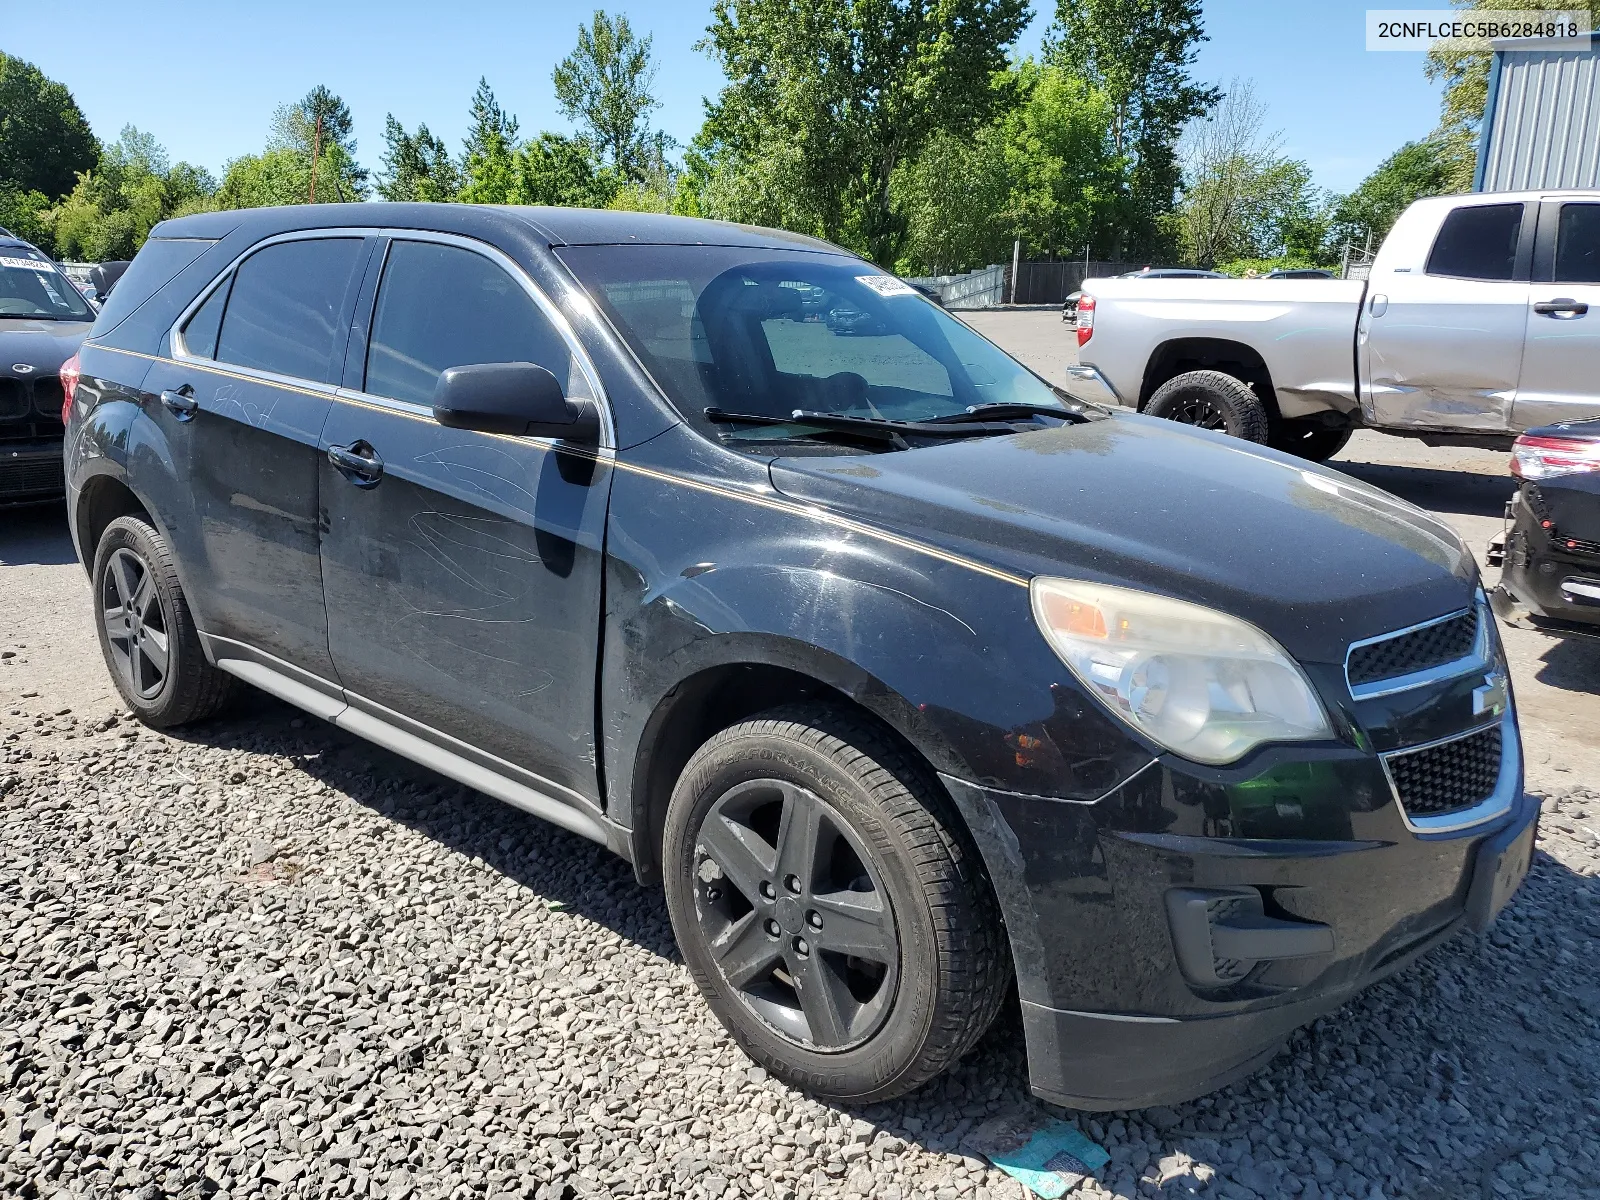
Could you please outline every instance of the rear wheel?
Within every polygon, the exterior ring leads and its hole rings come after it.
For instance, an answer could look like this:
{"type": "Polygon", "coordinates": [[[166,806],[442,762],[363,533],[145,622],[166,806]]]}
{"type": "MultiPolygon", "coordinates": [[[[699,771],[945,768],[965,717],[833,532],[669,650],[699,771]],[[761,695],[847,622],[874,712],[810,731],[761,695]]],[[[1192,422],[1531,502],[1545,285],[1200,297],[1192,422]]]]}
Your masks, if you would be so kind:
{"type": "Polygon", "coordinates": [[[1211,370],[1197,370],[1178,375],[1160,386],[1152,396],[1144,410],[1150,415],[1225,433],[1244,440],[1265,444],[1268,440],[1269,420],[1266,405],[1247,384],[1231,375],[1211,370]]]}
{"type": "Polygon", "coordinates": [[[1324,461],[1336,454],[1348,443],[1354,431],[1351,427],[1331,428],[1306,422],[1285,420],[1280,422],[1272,434],[1269,444],[1274,448],[1316,462],[1324,461]]]}
{"type": "Polygon", "coordinates": [[[99,641],[112,678],[124,700],[142,722],[161,729],[209,717],[224,705],[231,689],[231,677],[215,669],[205,657],[167,545],[157,530],[138,516],[121,516],[107,525],[97,548],[92,576],[99,641]]]}
{"type": "Polygon", "coordinates": [[[957,818],[935,783],[888,737],[866,723],[825,706],[778,709],[720,732],[694,754],[674,790],[665,827],[666,891],[670,915],[686,961],[715,1014],[750,1056],[784,1081],[832,1100],[860,1105],[909,1092],[953,1064],[987,1030],[1007,992],[1010,969],[995,901],[962,839],[957,818]]]}

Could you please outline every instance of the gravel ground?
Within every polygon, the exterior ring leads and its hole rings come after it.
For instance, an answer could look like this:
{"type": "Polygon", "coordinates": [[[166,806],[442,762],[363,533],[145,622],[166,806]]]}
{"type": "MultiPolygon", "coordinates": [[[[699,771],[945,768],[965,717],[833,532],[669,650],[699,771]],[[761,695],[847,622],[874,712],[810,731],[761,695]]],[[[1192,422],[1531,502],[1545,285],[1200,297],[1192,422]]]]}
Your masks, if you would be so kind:
{"type": "MultiPolygon", "coordinates": [[[[1178,1108],[1090,1116],[1058,1113],[1028,1096],[1019,1022],[1013,1011],[954,1073],[904,1101],[861,1111],[838,1111],[770,1081],[730,1043],[696,994],[676,954],[659,890],[638,889],[628,867],[596,848],[260,696],[245,696],[224,718],[174,736],[141,729],[120,712],[99,661],[81,571],[71,562],[58,517],[8,518],[0,527],[0,1196],[456,1196],[1019,1198],[1021,1189],[965,1149],[975,1128],[996,1114],[1065,1115],[1113,1155],[1073,1196],[1444,1197],[1600,1196],[1600,654],[1576,644],[1511,630],[1507,637],[1529,750],[1530,788],[1547,798],[1538,854],[1527,884],[1494,930],[1462,937],[1296,1036],[1269,1068],[1236,1086],[1178,1108]]],[[[1502,481],[1479,452],[1442,452],[1364,433],[1336,464],[1444,512],[1476,544],[1490,530],[1502,481]]],[[[1041,344],[1056,328],[1035,319],[1041,344]]]]}
{"type": "MultiPolygon", "coordinates": [[[[659,892],[635,887],[628,868],[599,849],[261,698],[249,698],[229,717],[177,737],[146,731],[112,713],[51,713],[24,703],[0,719],[0,1188],[5,1196],[93,1195],[656,1196],[1018,1197],[1019,1187],[962,1150],[965,1135],[990,1116],[1029,1101],[1016,1017],[1008,1015],[953,1075],[906,1100],[860,1112],[837,1111],[778,1085],[736,1051],[701,1004],[675,952],[659,892]]],[[[1554,794],[1527,887],[1488,937],[1463,937],[1304,1032],[1258,1077],[1187,1106],[1077,1120],[1114,1158],[1080,1194],[1353,1197],[1600,1194],[1600,993],[1593,976],[1600,908],[1600,790],[1554,794]]]]}

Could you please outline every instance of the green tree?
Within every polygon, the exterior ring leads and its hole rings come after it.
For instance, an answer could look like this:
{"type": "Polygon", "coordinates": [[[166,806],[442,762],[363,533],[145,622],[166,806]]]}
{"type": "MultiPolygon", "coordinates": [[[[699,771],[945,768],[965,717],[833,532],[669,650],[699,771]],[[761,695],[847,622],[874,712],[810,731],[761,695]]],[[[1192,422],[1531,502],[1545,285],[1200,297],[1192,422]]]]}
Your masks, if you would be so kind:
{"type": "Polygon", "coordinates": [[[51,225],[55,251],[60,257],[99,261],[131,258],[144,242],[151,228],[161,220],[214,207],[215,182],[206,171],[187,163],[170,164],[165,150],[152,136],[127,125],[117,141],[102,148],[98,167],[81,175],[71,194],[46,218],[51,225]]]}
{"type": "MultiPolygon", "coordinates": [[[[1429,53],[1425,69],[1428,79],[1443,83],[1440,125],[1430,140],[1436,143],[1447,173],[1442,193],[1469,191],[1473,184],[1481,123],[1485,112],[1491,52],[1464,50],[1445,44],[1429,53]]],[[[1594,27],[1600,28],[1600,0],[1452,0],[1458,8],[1536,11],[1589,9],[1594,27]]]]}
{"type": "Polygon", "coordinates": [[[444,142],[430,132],[426,124],[421,124],[415,134],[409,134],[392,114],[387,114],[385,133],[387,148],[382,158],[383,171],[379,175],[375,190],[383,200],[437,202],[454,200],[462,187],[460,172],[444,142]]]}
{"type": "Polygon", "coordinates": [[[0,191],[41,194],[52,202],[74,189],[79,174],[95,168],[99,157],[99,146],[81,110],[66,87],[45,77],[34,65],[0,51],[0,191]]]}
{"type": "Polygon", "coordinates": [[[1453,166],[1446,147],[1437,139],[1407,143],[1381,163],[1353,192],[1336,200],[1333,206],[1329,239],[1335,252],[1346,243],[1360,249],[1370,243],[1376,249],[1401,213],[1415,200],[1422,197],[1450,193],[1453,189],[1453,166]]]}
{"type": "Polygon", "coordinates": [[[485,78],[480,78],[470,109],[472,123],[465,141],[461,173],[463,182],[458,198],[467,203],[494,204],[516,203],[518,198],[518,121],[502,110],[485,78]]]}
{"type": "Polygon", "coordinates": [[[649,114],[660,105],[651,92],[656,70],[651,60],[652,36],[636,37],[625,15],[614,18],[597,9],[588,25],[579,27],[577,47],[552,71],[555,91],[562,113],[579,127],[581,139],[592,148],[599,162],[633,183],[642,181],[651,164],[653,135],[649,127],[649,114]]]}
{"type": "Polygon", "coordinates": [[[1219,90],[1197,84],[1188,73],[1204,35],[1200,0],[1057,0],[1056,21],[1046,45],[1047,60],[1089,80],[1105,93],[1111,105],[1111,149],[1124,163],[1112,256],[1160,257],[1171,245],[1170,215],[1182,177],[1176,149],[1184,127],[1221,99],[1219,90]]]}
{"type": "Polygon", "coordinates": [[[898,266],[902,273],[952,273],[1007,259],[1014,239],[1022,239],[1029,253],[1058,252],[1078,256],[1089,242],[1105,243],[1118,181],[1115,159],[1109,148],[1109,99],[1089,82],[1059,69],[1025,60],[993,82],[997,91],[1008,97],[1003,113],[969,137],[937,132],[917,158],[897,173],[894,200],[908,226],[907,246],[898,266]]]}
{"type": "Polygon", "coordinates": [[[1322,261],[1328,222],[1308,165],[1281,155],[1281,134],[1264,132],[1265,106],[1255,99],[1250,83],[1235,78],[1225,99],[1206,117],[1191,124],[1180,147],[1184,173],[1184,194],[1177,213],[1185,260],[1205,268],[1228,260],[1292,258],[1322,261]]]}
{"type": "Polygon", "coordinates": [[[50,216],[50,201],[44,194],[35,190],[25,191],[10,183],[0,182],[0,228],[5,228],[20,237],[37,245],[48,253],[54,253],[54,239],[50,216]]]}
{"type": "Polygon", "coordinates": [[[716,175],[699,194],[715,216],[768,221],[844,243],[880,262],[895,263],[906,238],[906,223],[892,205],[892,183],[898,167],[916,158],[937,131],[968,134],[987,119],[995,100],[989,78],[1005,66],[1004,52],[1027,23],[1027,0],[717,0],[703,46],[715,59],[729,81],[708,109],[706,125],[695,146],[712,164],[716,175]]]}
{"type": "Polygon", "coordinates": [[[317,85],[296,103],[279,106],[274,112],[268,150],[288,150],[305,163],[306,191],[296,202],[305,202],[313,197],[320,202],[361,200],[366,198],[368,173],[356,160],[356,142],[353,136],[353,119],[345,102],[324,85],[317,85]]]}
{"type": "Polygon", "coordinates": [[[612,202],[618,190],[616,173],[605,167],[597,167],[589,147],[580,141],[546,132],[521,149],[517,157],[516,202],[526,204],[604,208],[612,202]]]}
{"type": "Polygon", "coordinates": [[[306,203],[310,190],[310,161],[296,150],[286,147],[267,148],[261,154],[245,155],[229,161],[225,166],[223,182],[216,196],[218,208],[233,209],[298,204],[306,203]]]}

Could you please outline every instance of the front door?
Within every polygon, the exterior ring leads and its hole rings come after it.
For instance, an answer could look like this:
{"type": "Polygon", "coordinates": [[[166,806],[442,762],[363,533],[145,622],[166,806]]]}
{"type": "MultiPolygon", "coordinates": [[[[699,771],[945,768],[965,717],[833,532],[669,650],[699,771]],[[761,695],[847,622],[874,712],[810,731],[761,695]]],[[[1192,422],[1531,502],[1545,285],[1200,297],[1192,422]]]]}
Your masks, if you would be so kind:
{"type": "Polygon", "coordinates": [[[1514,417],[1517,430],[1600,416],[1600,202],[1547,201],[1543,204],[1532,286],[1526,312],[1526,342],[1514,417]]]}
{"type": "Polygon", "coordinates": [[[183,458],[171,473],[186,486],[164,506],[188,587],[200,629],[296,666],[324,680],[333,680],[320,575],[317,496],[321,434],[343,366],[351,319],[365,259],[376,239],[319,236],[271,243],[251,254],[215,286],[174,336],[171,357],[154,363],[143,385],[173,453],[183,458]]]}
{"type": "Polygon", "coordinates": [[[323,433],[324,454],[320,484],[325,517],[322,559],[331,653],[350,702],[456,752],[461,742],[531,772],[544,782],[596,801],[595,690],[601,620],[602,539],[611,477],[608,455],[541,440],[450,429],[435,423],[430,405],[437,378],[448,367],[487,362],[532,362],[550,369],[571,395],[598,399],[568,342],[511,262],[456,242],[397,237],[387,247],[367,336],[354,339],[343,391],[323,433]]]}
{"type": "Polygon", "coordinates": [[[1360,322],[1363,407],[1368,422],[1383,427],[1442,428],[1491,432],[1508,430],[1519,377],[1529,285],[1522,242],[1525,204],[1468,204],[1452,209],[1443,222],[1423,266],[1373,276],[1360,322]]]}

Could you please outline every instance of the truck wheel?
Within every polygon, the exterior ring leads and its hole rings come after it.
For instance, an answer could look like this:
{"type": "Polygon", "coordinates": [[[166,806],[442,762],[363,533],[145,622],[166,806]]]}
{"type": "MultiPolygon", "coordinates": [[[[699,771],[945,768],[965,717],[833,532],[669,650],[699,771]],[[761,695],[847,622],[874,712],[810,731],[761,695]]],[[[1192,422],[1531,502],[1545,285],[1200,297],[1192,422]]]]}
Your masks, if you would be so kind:
{"type": "Polygon", "coordinates": [[[1220,431],[1241,439],[1266,444],[1269,431],[1269,419],[1265,404],[1243,381],[1219,371],[1199,370],[1185,373],[1168,380],[1152,396],[1145,409],[1148,414],[1182,423],[1220,431]]]}
{"type": "Polygon", "coordinates": [[[92,577],[99,640],[108,668],[123,699],[143,723],[158,729],[207,718],[223,706],[231,690],[231,677],[219,671],[206,659],[168,549],[160,533],[140,517],[122,516],[112,521],[103,532],[95,556],[92,577]]]}
{"type": "Polygon", "coordinates": [[[1336,454],[1348,443],[1354,432],[1352,427],[1330,428],[1305,422],[1281,421],[1273,432],[1269,444],[1274,448],[1316,462],[1322,462],[1336,454]]]}
{"type": "Polygon", "coordinates": [[[1010,962],[997,905],[949,801],[911,758],[874,727],[825,705],[797,705],[772,710],[718,733],[691,756],[671,796],[664,834],[665,889],[670,917],[687,964],[712,1010],[747,1054],[779,1079],[827,1100],[858,1106],[908,1093],[954,1063],[986,1032],[1008,991],[1010,962]]]}

